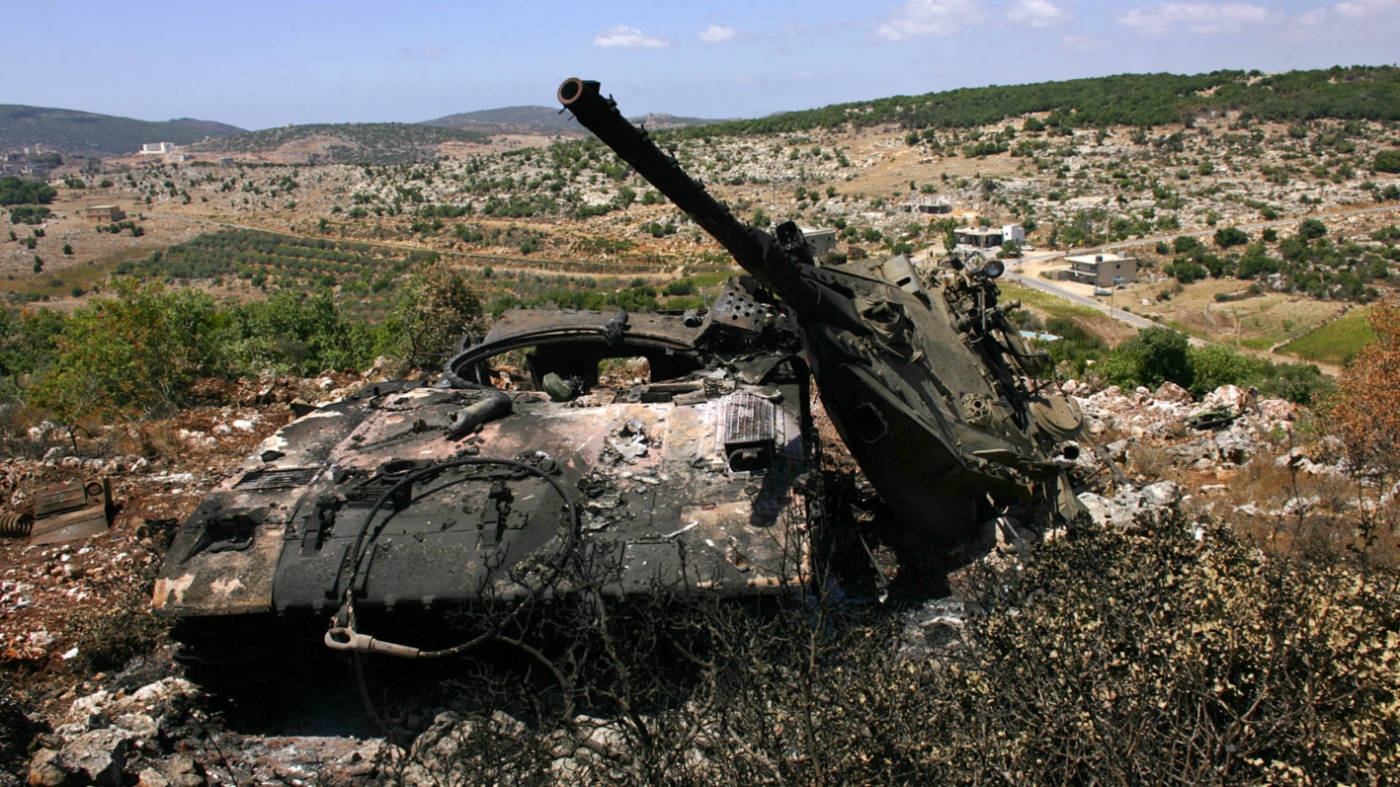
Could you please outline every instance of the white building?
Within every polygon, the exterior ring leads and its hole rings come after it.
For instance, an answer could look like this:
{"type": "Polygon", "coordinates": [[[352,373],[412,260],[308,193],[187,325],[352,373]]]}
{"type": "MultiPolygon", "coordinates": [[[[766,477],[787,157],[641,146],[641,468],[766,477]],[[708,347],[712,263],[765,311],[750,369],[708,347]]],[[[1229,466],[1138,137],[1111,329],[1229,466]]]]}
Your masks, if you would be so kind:
{"type": "Polygon", "coordinates": [[[155,143],[144,143],[139,153],[142,155],[163,155],[174,152],[176,147],[173,143],[167,142],[157,142],[155,143]]]}
{"type": "Polygon", "coordinates": [[[999,228],[985,227],[960,227],[955,230],[957,245],[980,249],[989,249],[998,248],[1010,240],[1021,244],[1025,239],[1024,228],[1020,224],[1003,225],[999,228]]]}

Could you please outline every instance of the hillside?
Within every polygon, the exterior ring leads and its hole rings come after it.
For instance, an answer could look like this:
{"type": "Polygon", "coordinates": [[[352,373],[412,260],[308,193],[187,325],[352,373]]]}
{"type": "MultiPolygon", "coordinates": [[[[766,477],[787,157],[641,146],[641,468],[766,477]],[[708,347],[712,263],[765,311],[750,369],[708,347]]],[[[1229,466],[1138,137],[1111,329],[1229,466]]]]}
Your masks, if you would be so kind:
{"type": "MultiPolygon", "coordinates": [[[[554,134],[580,137],[588,135],[566,112],[562,114],[556,109],[540,106],[517,106],[452,114],[422,122],[422,125],[469,129],[494,134],[554,134]]],[[[719,120],[676,116],[663,113],[653,113],[631,119],[651,129],[667,129],[709,125],[724,122],[719,120]]]]}
{"type": "Polygon", "coordinates": [[[897,96],[773,115],[753,120],[737,120],[691,130],[704,135],[790,132],[850,125],[865,127],[894,123],[906,128],[969,128],[1036,113],[1048,113],[1047,125],[1088,128],[1122,125],[1150,127],[1236,112],[1262,120],[1293,122],[1324,118],[1380,121],[1400,119],[1400,67],[1339,66],[1330,69],[1266,74],[1256,71],[1218,71],[1205,74],[1132,74],[1007,86],[972,87],[912,96],[897,96]]]}
{"type": "Polygon", "coordinates": [[[224,154],[275,154],[284,159],[301,163],[365,163],[384,164],[405,163],[436,158],[439,145],[449,142],[484,143],[490,138],[479,131],[400,123],[348,123],[344,124],[305,124],[255,131],[206,142],[192,147],[197,152],[224,154]]]}
{"type": "Polygon", "coordinates": [[[167,141],[182,145],[202,140],[208,137],[222,137],[242,133],[242,129],[218,122],[183,118],[160,122],[154,122],[73,110],[16,105],[0,105],[0,150],[15,150],[40,144],[63,153],[126,155],[137,152],[145,142],[167,141]]]}
{"type": "Polygon", "coordinates": [[[422,122],[424,126],[475,130],[485,133],[556,133],[583,136],[587,133],[566,114],[560,114],[557,110],[542,106],[516,106],[451,114],[422,122]]]}

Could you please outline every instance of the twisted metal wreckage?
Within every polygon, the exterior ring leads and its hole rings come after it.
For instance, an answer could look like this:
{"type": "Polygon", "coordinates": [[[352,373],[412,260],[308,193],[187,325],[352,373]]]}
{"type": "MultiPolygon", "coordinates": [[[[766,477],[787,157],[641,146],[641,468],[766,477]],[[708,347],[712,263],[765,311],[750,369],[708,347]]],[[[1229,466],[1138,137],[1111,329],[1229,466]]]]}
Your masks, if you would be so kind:
{"type": "Polygon", "coordinates": [[[927,279],[905,258],[818,265],[795,223],[781,223],[774,234],[741,223],[599,93],[598,83],[569,78],[557,91],[564,107],[722,244],[749,275],[732,278],[704,314],[518,310],[505,313],[484,339],[453,356],[438,384],[384,383],[315,410],[280,430],[206,498],[175,536],[154,592],[156,613],[180,619],[184,659],[216,677],[254,650],[249,630],[270,620],[313,620],[328,647],[417,658],[458,653],[500,633],[499,628],[456,641],[402,645],[366,633],[387,630],[395,620],[477,605],[504,610],[502,620],[530,601],[587,593],[616,597],[663,592],[732,595],[790,592],[810,577],[813,536],[825,523],[818,444],[808,403],[813,378],[829,417],[877,492],[914,541],[938,548],[973,540],[985,520],[1012,505],[1032,516],[1073,519],[1082,511],[1065,477],[1083,419],[1072,401],[1038,383],[1048,359],[1025,344],[1006,315],[1019,304],[998,302],[999,261],[956,259],[927,279]],[[647,380],[617,383],[605,361],[644,358],[647,380]],[[530,385],[508,385],[500,356],[523,354],[530,385]]]}

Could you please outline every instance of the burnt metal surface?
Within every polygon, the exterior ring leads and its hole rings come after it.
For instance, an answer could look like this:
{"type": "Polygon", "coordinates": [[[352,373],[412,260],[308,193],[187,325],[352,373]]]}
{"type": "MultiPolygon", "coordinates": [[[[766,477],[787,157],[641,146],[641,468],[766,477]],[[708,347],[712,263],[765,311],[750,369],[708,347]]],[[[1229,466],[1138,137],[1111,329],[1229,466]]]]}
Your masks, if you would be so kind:
{"type": "Polygon", "coordinates": [[[107,532],[115,511],[108,478],[91,480],[74,480],[48,488],[35,494],[32,518],[28,525],[27,533],[30,545],[45,545],[82,539],[107,532]]]}
{"type": "Polygon", "coordinates": [[[742,224],[601,96],[596,83],[572,79],[559,88],[560,100],[591,130],[721,242],[750,275],[731,279],[705,313],[665,314],[543,310],[508,311],[485,338],[449,359],[439,384],[383,383],[304,415],[269,438],[207,498],[177,532],[156,583],[153,608],[226,644],[246,619],[292,617],[325,622],[324,643],[333,648],[416,657],[460,652],[479,637],[445,648],[377,638],[364,621],[444,619],[455,609],[522,610],[535,601],[674,593],[731,596],[792,592],[810,582],[814,537],[826,523],[818,448],[809,408],[813,378],[829,416],[873,486],[916,544],[953,546],[976,538],[980,524],[1015,507],[1031,516],[1074,518],[1082,512],[1065,479],[1083,419],[1073,402],[1038,382],[1048,358],[1025,345],[1007,315],[1017,304],[999,304],[1000,263],[976,257],[949,260],[931,275],[901,257],[819,267],[794,223],[783,223],[774,235],[742,224]]]}
{"type": "Polygon", "coordinates": [[[382,642],[354,629],[356,616],[445,611],[480,604],[513,604],[585,593],[616,597],[665,592],[732,596],[792,591],[809,579],[811,530],[820,516],[808,372],[788,310],[760,302],[731,282],[726,302],[747,305],[740,325],[696,315],[524,310],[506,313],[486,338],[452,358],[439,385],[382,384],[304,415],[269,438],[208,496],[176,534],[155,587],[154,610],[189,621],[240,615],[300,615],[335,621],[326,642],[334,647],[417,655],[416,648],[382,642]]]}
{"type": "MultiPolygon", "coordinates": [[[[1020,304],[999,305],[999,261],[950,258],[936,275],[922,276],[904,256],[832,266],[817,266],[799,229],[791,221],[777,226],[775,235],[741,223],[639,128],[624,119],[611,98],[602,97],[598,83],[574,78],[562,83],[557,98],[577,119],[720,242],[743,268],[795,313],[821,398],[837,429],[877,491],[903,523],[930,543],[953,544],[973,538],[979,524],[997,509],[1013,503],[1028,503],[1069,520],[1083,511],[1068,489],[1064,471],[1083,421],[1073,402],[1036,381],[1049,359],[1026,345],[1006,314],[1020,304]]],[[[721,300],[712,313],[743,324],[744,310],[721,300]]]]}

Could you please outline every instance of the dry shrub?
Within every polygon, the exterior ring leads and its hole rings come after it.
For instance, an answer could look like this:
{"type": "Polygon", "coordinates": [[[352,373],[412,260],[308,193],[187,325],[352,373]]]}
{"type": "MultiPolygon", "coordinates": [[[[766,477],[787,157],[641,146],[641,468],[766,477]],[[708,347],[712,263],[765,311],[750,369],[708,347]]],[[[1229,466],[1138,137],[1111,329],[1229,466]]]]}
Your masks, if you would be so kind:
{"type": "Polygon", "coordinates": [[[0,455],[17,458],[39,458],[49,446],[29,439],[29,430],[41,422],[40,413],[17,402],[0,402],[0,455]]]}
{"type": "MultiPolygon", "coordinates": [[[[725,604],[655,605],[630,614],[593,617],[554,658],[571,676],[578,716],[545,720],[537,741],[562,725],[576,741],[587,725],[606,724],[608,750],[570,759],[570,779],[587,784],[795,784],[1370,783],[1400,768],[1400,598],[1394,574],[1367,570],[1346,551],[1266,557],[1220,525],[1173,522],[1151,531],[1126,532],[1089,527],[1043,546],[1024,570],[980,569],[980,614],[949,644],[923,651],[909,646],[905,617],[884,606],[851,604],[832,592],[790,599],[762,609],[725,604]]],[[[463,754],[460,784],[505,773],[538,773],[540,748],[534,744],[463,754]]]]}
{"type": "Polygon", "coordinates": [[[177,434],[177,427],[171,419],[159,418],[157,419],[142,419],[132,423],[126,429],[125,440],[121,441],[120,448],[152,461],[173,460],[181,458],[184,452],[184,447],[177,434]]]}
{"type": "Polygon", "coordinates": [[[1127,453],[1124,470],[1131,476],[1142,479],[1159,480],[1180,480],[1183,473],[1179,461],[1170,451],[1168,446],[1143,443],[1139,442],[1131,446],[1127,453]]]}
{"type": "Polygon", "coordinates": [[[1337,393],[1329,403],[1330,420],[1336,433],[1342,438],[1359,466],[1376,466],[1392,476],[1400,469],[1400,457],[1394,449],[1400,442],[1400,308],[1394,299],[1376,304],[1367,319],[1376,337],[1374,341],[1364,346],[1339,377],[1337,393]]]}
{"type": "Polygon", "coordinates": [[[79,651],[74,665],[88,672],[103,672],[119,670],[133,658],[148,656],[163,642],[170,627],[169,621],[155,616],[150,606],[155,574],[155,564],[138,565],[132,576],[125,578],[103,605],[95,607],[80,607],[65,623],[66,634],[74,640],[79,651]]]}
{"type": "Polygon", "coordinates": [[[1399,651],[1396,576],[1364,571],[1343,553],[1325,552],[1292,559],[1264,555],[1240,542],[1228,527],[1177,524],[1152,532],[1130,533],[1091,529],[1047,547],[999,603],[1017,614],[991,614],[972,629],[967,655],[951,670],[937,670],[927,677],[935,702],[932,756],[940,775],[958,782],[1005,774],[1014,782],[1369,782],[1400,766],[1399,651]]]}

